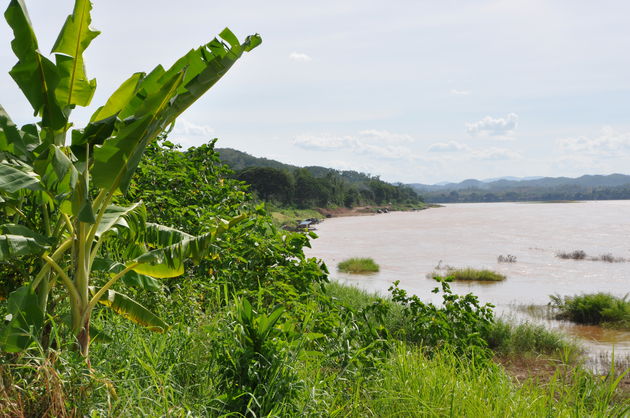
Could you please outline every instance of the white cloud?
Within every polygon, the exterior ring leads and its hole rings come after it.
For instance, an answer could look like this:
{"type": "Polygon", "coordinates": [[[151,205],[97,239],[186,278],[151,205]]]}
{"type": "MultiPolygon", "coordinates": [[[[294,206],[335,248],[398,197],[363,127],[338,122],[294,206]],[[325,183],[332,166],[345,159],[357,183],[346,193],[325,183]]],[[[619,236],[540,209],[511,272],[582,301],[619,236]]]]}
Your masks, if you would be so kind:
{"type": "Polygon", "coordinates": [[[293,52],[289,55],[289,59],[299,62],[308,62],[312,61],[312,57],[304,53],[294,52],[293,52]]]}
{"type": "Polygon", "coordinates": [[[354,138],[350,136],[336,136],[328,134],[322,134],[320,135],[299,135],[293,140],[293,144],[302,148],[316,150],[328,151],[351,147],[354,141],[354,138]]]}
{"type": "Polygon", "coordinates": [[[521,155],[517,152],[508,149],[492,147],[493,148],[489,148],[475,151],[471,154],[476,158],[474,159],[495,161],[506,160],[513,160],[520,159],[521,155]]]}
{"type": "Polygon", "coordinates": [[[505,139],[511,135],[517,127],[519,117],[514,113],[510,113],[504,118],[494,118],[490,116],[487,116],[479,121],[471,123],[466,123],[466,129],[469,134],[475,136],[490,136],[505,139]]]}
{"type": "Polygon", "coordinates": [[[410,135],[393,133],[385,130],[379,130],[371,129],[369,130],[364,130],[359,132],[360,136],[367,139],[372,139],[385,142],[392,143],[407,143],[415,141],[410,135]]]}
{"type": "Polygon", "coordinates": [[[561,139],[556,142],[561,151],[567,153],[576,153],[603,156],[616,157],[630,153],[630,132],[619,132],[610,127],[604,127],[598,136],[594,137],[583,136],[574,138],[567,138],[561,139]]]}
{"type": "Polygon", "coordinates": [[[466,96],[471,94],[472,93],[468,90],[465,90],[451,89],[450,92],[451,95],[460,96],[466,96]]]}
{"type": "Polygon", "coordinates": [[[171,135],[177,136],[194,137],[203,137],[208,140],[212,139],[215,133],[214,129],[212,127],[205,125],[198,125],[191,122],[183,118],[179,118],[176,123],[171,135]]]}
{"type": "Polygon", "coordinates": [[[454,141],[447,142],[443,142],[431,144],[428,148],[428,152],[451,152],[468,151],[471,149],[467,145],[454,141]]]}
{"type": "Polygon", "coordinates": [[[299,135],[293,140],[293,144],[298,147],[312,150],[327,151],[346,150],[358,154],[363,154],[388,159],[407,159],[411,158],[411,151],[406,147],[398,144],[404,142],[410,142],[414,139],[407,135],[392,133],[387,131],[369,130],[364,130],[355,135],[349,135],[343,136],[328,134],[319,134],[299,135]]]}

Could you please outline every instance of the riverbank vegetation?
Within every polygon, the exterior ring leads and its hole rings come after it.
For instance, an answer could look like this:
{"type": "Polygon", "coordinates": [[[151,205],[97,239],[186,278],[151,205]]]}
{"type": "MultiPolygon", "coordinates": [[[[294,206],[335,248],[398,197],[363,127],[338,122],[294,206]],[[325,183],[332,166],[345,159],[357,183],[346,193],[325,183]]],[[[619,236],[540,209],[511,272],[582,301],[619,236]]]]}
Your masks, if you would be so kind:
{"type": "MultiPolygon", "coordinates": [[[[68,70],[80,71],[76,80],[86,81],[81,53],[96,33],[88,30],[90,2],[79,0],[60,37],[55,64],[40,54],[22,1],[11,0],[6,16],[18,41],[13,46],[20,62],[12,74],[43,120],[18,128],[0,107],[0,211],[3,215],[0,238],[0,279],[8,299],[0,301],[0,411],[1,416],[346,416],[387,415],[530,416],[548,415],[623,416],[630,408],[614,376],[596,376],[577,365],[562,365],[544,381],[516,381],[495,361],[489,338],[496,323],[491,305],[481,303],[473,294],[453,295],[448,279],[438,278],[434,292],[442,298],[441,304],[428,303],[393,284],[390,297],[380,297],[329,283],[326,265],[303,254],[314,234],[279,230],[263,204],[258,204],[220,161],[212,143],[183,151],[166,139],[163,132],[203,91],[213,85],[239,56],[261,43],[256,35],[240,44],[231,32],[186,55],[169,70],[158,67],[150,75],[134,74],[94,116],[86,128],[71,131],[67,117],[76,105],[88,105],[91,94],[79,102],[68,99],[68,70]],[[59,82],[57,90],[47,90],[45,81],[59,82]],[[72,145],[65,145],[65,134],[72,136],[72,145]]],[[[76,88],[77,95],[96,86],[91,82],[76,88]]],[[[506,339],[507,332],[495,332],[495,340],[506,339]]]]}
{"type": "Polygon", "coordinates": [[[359,274],[374,273],[380,270],[379,266],[373,259],[369,258],[352,258],[338,263],[338,270],[345,273],[359,274]]]}
{"type": "Polygon", "coordinates": [[[630,302],[627,295],[624,297],[616,297],[607,293],[596,293],[573,296],[567,296],[551,295],[551,306],[555,313],[555,318],[569,320],[577,323],[602,325],[610,327],[630,329],[630,302]]]}
{"type": "Polygon", "coordinates": [[[492,282],[497,281],[502,281],[506,279],[505,275],[486,269],[462,268],[456,268],[448,266],[447,267],[428,274],[427,277],[430,278],[438,277],[443,275],[451,278],[457,281],[488,281],[492,282]]]}
{"type": "Polygon", "coordinates": [[[387,206],[393,210],[415,208],[423,208],[424,204],[421,197],[409,187],[401,184],[392,184],[382,181],[379,177],[353,171],[342,171],[317,166],[305,167],[298,167],[263,158],[258,158],[234,149],[224,148],[218,150],[222,162],[235,171],[234,177],[248,184],[252,193],[261,200],[285,208],[311,209],[316,208],[341,207],[350,208],[361,206],[387,206]]]}

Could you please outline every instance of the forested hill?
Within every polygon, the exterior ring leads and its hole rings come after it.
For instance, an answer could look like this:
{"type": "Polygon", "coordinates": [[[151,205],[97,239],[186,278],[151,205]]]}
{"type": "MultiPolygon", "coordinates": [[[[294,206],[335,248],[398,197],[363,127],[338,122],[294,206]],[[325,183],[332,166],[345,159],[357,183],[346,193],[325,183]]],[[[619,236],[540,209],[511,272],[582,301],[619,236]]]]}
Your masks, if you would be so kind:
{"type": "Polygon", "coordinates": [[[338,206],[352,207],[361,205],[418,204],[423,200],[411,187],[399,184],[392,184],[382,181],[378,177],[354,171],[343,171],[317,166],[299,167],[264,158],[254,157],[244,152],[228,148],[217,148],[220,159],[234,171],[237,178],[250,184],[251,188],[261,199],[284,205],[304,208],[338,206]]]}
{"type": "Polygon", "coordinates": [[[412,188],[423,195],[427,202],[443,203],[456,202],[486,202],[509,201],[583,200],[601,200],[630,199],[630,175],[612,174],[610,175],[585,175],[578,178],[557,177],[557,178],[548,177],[528,179],[503,179],[488,181],[482,181],[469,179],[459,183],[452,183],[437,185],[411,184],[412,188]]]}

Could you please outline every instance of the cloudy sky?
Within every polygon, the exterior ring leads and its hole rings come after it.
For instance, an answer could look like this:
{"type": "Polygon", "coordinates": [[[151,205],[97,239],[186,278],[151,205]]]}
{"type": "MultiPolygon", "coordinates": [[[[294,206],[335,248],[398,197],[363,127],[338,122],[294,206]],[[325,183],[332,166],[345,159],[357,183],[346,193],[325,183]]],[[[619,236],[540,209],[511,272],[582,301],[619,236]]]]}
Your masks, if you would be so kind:
{"type": "MultiPolygon", "coordinates": [[[[76,126],[82,126],[96,107],[132,72],[149,70],[159,63],[168,65],[191,48],[207,42],[227,25],[241,38],[258,31],[264,44],[245,56],[220,83],[181,117],[170,139],[187,146],[197,145],[218,136],[218,145],[298,165],[321,165],[370,173],[389,181],[430,183],[505,176],[578,176],[584,174],[630,173],[630,1],[546,0],[392,0],[215,2],[204,0],[94,0],[93,27],[102,31],[86,54],[88,76],[97,78],[99,87],[90,109],[75,111],[76,126]]],[[[42,51],[49,51],[64,20],[72,8],[73,0],[26,0],[42,51]]],[[[7,74],[15,61],[8,45],[12,34],[6,25],[0,25],[0,102],[19,124],[31,121],[30,108],[7,74]]]]}

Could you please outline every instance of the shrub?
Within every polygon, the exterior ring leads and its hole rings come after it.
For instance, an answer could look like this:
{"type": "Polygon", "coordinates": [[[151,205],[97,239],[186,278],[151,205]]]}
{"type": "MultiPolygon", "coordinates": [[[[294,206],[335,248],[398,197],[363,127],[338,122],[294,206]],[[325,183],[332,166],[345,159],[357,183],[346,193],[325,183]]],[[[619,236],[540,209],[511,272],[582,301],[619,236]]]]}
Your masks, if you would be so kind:
{"type": "Polygon", "coordinates": [[[557,310],[556,318],[561,319],[566,319],[574,322],[588,324],[602,324],[630,328],[630,301],[627,300],[627,295],[622,298],[614,296],[610,294],[601,292],[593,294],[586,294],[575,296],[566,296],[552,295],[550,305],[557,310]]]}
{"type": "Polygon", "coordinates": [[[356,274],[361,274],[378,272],[380,269],[373,259],[369,258],[352,258],[347,260],[343,261],[338,264],[338,270],[342,272],[356,274]]]}
{"type": "Polygon", "coordinates": [[[477,297],[470,293],[463,296],[452,293],[449,283],[451,279],[435,277],[440,286],[433,289],[433,293],[442,292],[443,303],[441,307],[428,303],[422,302],[418,296],[414,295],[408,296],[406,291],[398,287],[398,280],[388,289],[392,294],[392,301],[402,304],[405,323],[402,332],[407,340],[419,343],[432,352],[441,347],[450,347],[458,353],[478,357],[484,357],[488,354],[486,350],[487,343],[483,336],[487,334],[493,320],[493,305],[489,304],[481,305],[477,297]]]}

